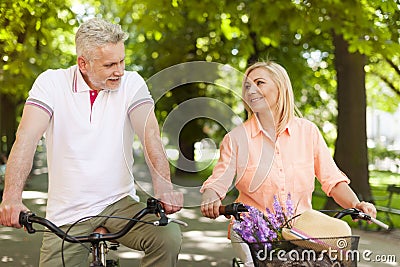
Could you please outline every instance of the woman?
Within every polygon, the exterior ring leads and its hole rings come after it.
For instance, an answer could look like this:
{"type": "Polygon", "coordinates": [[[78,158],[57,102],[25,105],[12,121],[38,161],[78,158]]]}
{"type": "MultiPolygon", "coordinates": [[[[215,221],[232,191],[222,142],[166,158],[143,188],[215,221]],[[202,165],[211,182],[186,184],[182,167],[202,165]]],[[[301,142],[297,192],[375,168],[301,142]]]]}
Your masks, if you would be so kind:
{"type": "MultiPolygon", "coordinates": [[[[246,70],[242,88],[242,96],[249,117],[243,124],[235,128],[226,135],[221,143],[219,160],[214,169],[212,174],[204,183],[201,189],[203,196],[201,207],[202,215],[213,219],[219,216],[219,207],[235,177],[235,185],[239,192],[237,201],[257,208],[264,211],[268,208],[273,210],[273,199],[275,194],[283,207],[289,193],[296,208],[296,215],[312,208],[311,202],[315,178],[321,183],[322,190],[338,204],[344,208],[357,208],[374,217],[376,216],[376,208],[370,203],[360,201],[348,185],[350,181],[345,174],[338,169],[323,138],[315,124],[305,119],[295,117],[295,107],[292,86],[286,70],[276,62],[256,62],[246,70]]],[[[232,231],[230,236],[235,252],[247,266],[253,266],[251,255],[248,248],[237,234],[232,231]]]]}

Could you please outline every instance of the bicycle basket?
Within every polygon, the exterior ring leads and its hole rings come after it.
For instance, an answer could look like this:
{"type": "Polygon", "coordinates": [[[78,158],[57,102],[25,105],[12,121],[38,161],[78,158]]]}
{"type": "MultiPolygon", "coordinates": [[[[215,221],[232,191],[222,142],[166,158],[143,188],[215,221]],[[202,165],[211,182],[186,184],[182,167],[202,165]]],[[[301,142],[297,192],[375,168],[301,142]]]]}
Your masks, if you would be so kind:
{"type": "Polygon", "coordinates": [[[347,237],[312,238],[301,240],[289,240],[275,241],[272,243],[248,243],[252,256],[255,267],[275,267],[298,266],[305,266],[328,267],[334,266],[349,267],[355,267],[359,258],[358,246],[359,240],[359,236],[345,236],[347,237]]]}

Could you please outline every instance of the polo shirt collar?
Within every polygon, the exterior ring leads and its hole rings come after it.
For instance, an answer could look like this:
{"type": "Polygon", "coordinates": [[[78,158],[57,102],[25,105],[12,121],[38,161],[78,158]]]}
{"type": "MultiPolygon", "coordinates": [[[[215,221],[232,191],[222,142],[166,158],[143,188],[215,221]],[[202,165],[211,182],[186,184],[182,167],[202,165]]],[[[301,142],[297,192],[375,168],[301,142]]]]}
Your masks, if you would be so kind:
{"type": "Polygon", "coordinates": [[[87,84],[83,78],[83,77],[77,65],[76,67],[73,79],[72,88],[73,92],[78,93],[76,92],[81,92],[90,91],[91,89],[87,84]]]}
{"type": "MultiPolygon", "coordinates": [[[[254,113],[250,119],[251,134],[252,138],[253,138],[259,134],[260,134],[264,133],[265,134],[258,119],[256,115],[254,113]]],[[[293,125],[293,120],[291,120],[286,126],[284,133],[287,132],[290,137],[292,131],[293,125]]]]}

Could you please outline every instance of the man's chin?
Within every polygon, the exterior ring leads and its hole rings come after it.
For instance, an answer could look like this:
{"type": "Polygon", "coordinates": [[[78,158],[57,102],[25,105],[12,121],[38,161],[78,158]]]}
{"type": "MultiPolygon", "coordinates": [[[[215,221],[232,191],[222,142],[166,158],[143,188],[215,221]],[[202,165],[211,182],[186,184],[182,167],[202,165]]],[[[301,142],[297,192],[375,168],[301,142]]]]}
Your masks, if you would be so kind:
{"type": "Polygon", "coordinates": [[[114,84],[106,86],[104,89],[107,90],[116,90],[120,87],[120,83],[116,84],[114,84]]]}

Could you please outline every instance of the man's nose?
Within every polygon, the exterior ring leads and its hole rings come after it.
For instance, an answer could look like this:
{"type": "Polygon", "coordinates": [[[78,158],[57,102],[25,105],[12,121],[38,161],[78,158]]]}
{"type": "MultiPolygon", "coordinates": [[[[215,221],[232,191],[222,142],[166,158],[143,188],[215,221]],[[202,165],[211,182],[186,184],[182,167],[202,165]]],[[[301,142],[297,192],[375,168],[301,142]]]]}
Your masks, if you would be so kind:
{"type": "Polygon", "coordinates": [[[114,74],[118,76],[123,76],[125,67],[125,64],[123,63],[119,63],[115,65],[114,74]]]}

